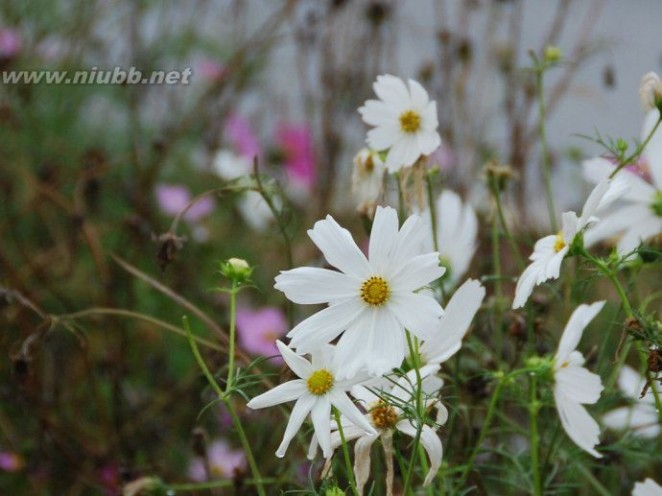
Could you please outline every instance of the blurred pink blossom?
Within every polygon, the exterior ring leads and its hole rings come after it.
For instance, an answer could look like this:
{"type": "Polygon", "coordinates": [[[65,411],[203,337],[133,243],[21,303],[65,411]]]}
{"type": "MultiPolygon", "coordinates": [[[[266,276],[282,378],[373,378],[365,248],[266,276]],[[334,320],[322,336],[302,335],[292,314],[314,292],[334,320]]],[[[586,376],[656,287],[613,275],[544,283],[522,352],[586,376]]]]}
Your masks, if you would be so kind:
{"type": "Polygon", "coordinates": [[[447,170],[453,168],[455,165],[457,160],[454,151],[449,146],[442,142],[442,144],[431,154],[428,162],[430,166],[438,166],[442,170],[447,170]]]}
{"type": "MultiPolygon", "coordinates": [[[[158,184],[155,188],[155,196],[160,209],[167,215],[174,216],[184,209],[191,200],[192,196],[188,188],[180,185],[158,184]]],[[[216,205],[212,197],[205,196],[190,207],[184,216],[184,219],[192,223],[196,223],[211,213],[216,205]]]]}
{"type": "Polygon", "coordinates": [[[285,157],[284,164],[288,178],[297,186],[304,189],[308,192],[312,191],[316,178],[316,171],[313,150],[312,135],[310,129],[307,125],[281,124],[276,134],[276,139],[279,145],[282,149],[285,157]]]}
{"type": "Polygon", "coordinates": [[[203,59],[196,62],[194,68],[194,75],[199,75],[206,80],[213,82],[222,80],[227,75],[227,68],[223,64],[211,59],[203,59]]]}
{"type": "Polygon", "coordinates": [[[10,28],[2,28],[0,31],[0,58],[7,59],[14,57],[20,52],[22,45],[21,37],[17,30],[10,28]]]}
{"type": "Polygon", "coordinates": [[[257,355],[261,355],[269,357],[279,357],[274,360],[281,360],[275,341],[286,333],[287,329],[287,322],[284,314],[280,309],[272,307],[265,307],[258,310],[241,309],[237,311],[236,319],[240,345],[244,350],[257,355]]]}
{"type": "Polygon", "coordinates": [[[19,454],[7,451],[2,451],[0,454],[0,470],[7,472],[16,472],[22,469],[25,464],[23,458],[19,454]]]}
{"type": "MultiPolygon", "coordinates": [[[[207,452],[211,473],[209,479],[220,478],[233,478],[236,471],[243,471],[246,467],[246,459],[243,450],[232,450],[226,441],[222,440],[216,440],[209,445],[207,452]]],[[[194,481],[201,482],[207,480],[207,477],[204,460],[197,458],[190,463],[188,474],[190,479],[194,481]]]]}
{"type": "Polygon", "coordinates": [[[259,156],[261,151],[258,139],[253,132],[247,119],[236,114],[232,114],[228,119],[225,128],[233,148],[236,153],[245,157],[252,161],[255,156],[259,156]]]}

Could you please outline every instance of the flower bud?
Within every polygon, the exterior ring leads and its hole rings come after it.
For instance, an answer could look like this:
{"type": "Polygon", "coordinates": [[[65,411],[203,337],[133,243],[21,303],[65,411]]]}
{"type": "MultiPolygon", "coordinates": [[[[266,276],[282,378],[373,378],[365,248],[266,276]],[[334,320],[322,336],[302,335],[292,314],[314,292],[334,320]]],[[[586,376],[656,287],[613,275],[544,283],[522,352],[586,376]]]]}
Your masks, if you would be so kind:
{"type": "Polygon", "coordinates": [[[226,262],[222,262],[220,272],[226,277],[236,282],[240,283],[248,281],[252,273],[253,269],[245,260],[237,258],[229,258],[226,262]]]}
{"type": "Polygon", "coordinates": [[[377,152],[364,148],[354,157],[354,167],[352,175],[352,190],[355,195],[358,202],[358,206],[357,210],[371,218],[373,217],[376,203],[383,190],[385,167],[384,163],[380,156],[377,152]]]}
{"type": "Polygon", "coordinates": [[[553,64],[557,63],[561,60],[563,55],[561,49],[555,46],[550,45],[545,48],[544,53],[544,58],[545,62],[549,64],[553,64]]]}
{"type": "Polygon", "coordinates": [[[649,111],[658,108],[662,108],[662,82],[659,77],[655,72],[649,72],[642,77],[639,89],[639,97],[644,110],[649,111]]]}

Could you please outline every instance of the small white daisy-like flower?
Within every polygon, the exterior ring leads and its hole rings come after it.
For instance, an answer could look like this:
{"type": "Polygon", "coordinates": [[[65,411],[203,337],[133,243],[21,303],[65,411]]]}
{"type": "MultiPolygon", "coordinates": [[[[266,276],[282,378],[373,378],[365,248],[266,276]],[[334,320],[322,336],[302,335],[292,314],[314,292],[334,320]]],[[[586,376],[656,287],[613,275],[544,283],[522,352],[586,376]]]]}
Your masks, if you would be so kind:
{"type": "Polygon", "coordinates": [[[352,190],[358,203],[357,211],[370,215],[368,217],[373,217],[376,203],[383,191],[384,183],[385,166],[378,153],[367,148],[362,148],[354,158],[354,166],[352,174],[352,190]]]}
{"type": "Polygon", "coordinates": [[[657,383],[653,381],[647,390],[647,394],[641,399],[640,394],[645,388],[647,380],[626,364],[620,371],[618,379],[618,386],[623,394],[632,404],[617,408],[604,415],[602,421],[606,427],[615,430],[631,430],[634,436],[647,439],[656,438],[660,432],[659,419],[652,388],[660,389],[657,383]]]}
{"type": "Polygon", "coordinates": [[[447,304],[436,333],[421,344],[419,351],[425,364],[440,364],[446,361],[456,353],[461,347],[463,339],[476,313],[480,307],[485,295],[485,289],[478,281],[470,279],[461,285],[455,292],[447,304]]]}
{"type": "Polygon", "coordinates": [[[584,357],[576,349],[585,328],[601,310],[606,302],[602,301],[587,305],[580,305],[572,314],[563,332],[557,352],[554,358],[554,395],[556,407],[563,427],[567,434],[575,444],[595,457],[603,457],[594,448],[599,442],[599,425],[587,412],[583,404],[593,404],[597,402],[603,389],[600,377],[583,367],[584,357]]]}
{"type": "Polygon", "coordinates": [[[605,204],[605,199],[611,200],[614,195],[608,195],[611,184],[606,178],[596,186],[589,196],[584,206],[580,218],[572,211],[563,213],[562,220],[562,230],[557,234],[547,236],[537,241],[534,247],[534,251],[529,258],[532,262],[523,272],[517,282],[512,308],[516,309],[521,307],[525,304],[532,292],[534,287],[550,279],[555,279],[559,277],[561,264],[569,250],[577,234],[581,233],[589,224],[598,221],[594,214],[598,208],[605,204]]]}
{"type": "MultiPolygon", "coordinates": [[[[615,237],[619,238],[617,248],[621,257],[630,253],[642,242],[662,232],[662,125],[652,137],[642,152],[637,168],[645,173],[643,177],[627,169],[619,171],[615,178],[623,184],[626,190],[621,199],[610,208],[600,215],[602,222],[586,234],[586,242],[591,243],[615,237]],[[650,174],[650,181],[644,177],[650,174]]],[[[615,165],[605,158],[599,157],[583,162],[584,177],[590,182],[597,183],[610,175],[615,170],[615,165]]],[[[648,136],[659,118],[659,111],[655,109],[648,113],[644,124],[642,140],[648,136]]]]}
{"type": "Polygon", "coordinates": [[[636,482],[632,492],[632,496],[662,496],[662,487],[650,478],[646,478],[643,482],[636,482]]]}
{"type": "MultiPolygon", "coordinates": [[[[382,381],[382,387],[369,388],[362,385],[351,388],[351,394],[363,405],[367,412],[365,419],[375,429],[376,433],[368,433],[350,419],[342,418],[343,434],[346,441],[356,440],[355,447],[355,462],[354,469],[358,491],[363,495],[363,489],[369,477],[371,460],[370,452],[373,443],[381,437],[385,452],[387,465],[391,467],[388,472],[392,473],[393,456],[392,435],[396,430],[412,438],[416,437],[417,428],[411,420],[405,417],[402,406],[416,403],[416,371],[412,370],[397,380],[392,379],[382,381]]],[[[437,428],[444,424],[448,417],[448,411],[436,397],[443,384],[443,380],[434,375],[438,370],[439,366],[425,366],[418,370],[422,380],[422,393],[425,400],[424,406],[426,410],[433,407],[437,409],[437,415],[435,421],[437,428]]],[[[425,424],[421,430],[420,441],[428,455],[430,462],[430,468],[424,482],[424,487],[430,483],[440,468],[443,455],[442,443],[434,428],[425,424]]],[[[331,436],[331,443],[333,450],[341,446],[342,442],[335,419],[331,424],[334,430],[331,436]]],[[[309,450],[309,458],[313,458],[317,445],[314,437],[309,450]]],[[[392,489],[392,480],[387,480],[387,489],[392,489]]]]}
{"type": "MultiPolygon", "coordinates": [[[[435,209],[437,244],[443,265],[448,268],[443,281],[448,289],[454,287],[466,272],[469,267],[477,246],[478,223],[476,214],[473,208],[469,203],[463,204],[462,200],[458,194],[449,190],[444,190],[435,203],[435,209]]],[[[427,209],[422,215],[425,224],[431,228],[431,213],[427,209]]],[[[429,237],[429,249],[434,249],[433,237],[429,237]]]]}
{"type": "Polygon", "coordinates": [[[430,100],[426,90],[417,82],[410,79],[407,86],[403,80],[391,75],[381,75],[373,85],[374,91],[381,100],[369,100],[358,110],[365,123],[376,127],[368,132],[367,141],[370,148],[378,151],[389,150],[385,164],[389,172],[396,172],[402,168],[413,165],[421,155],[429,155],[441,145],[441,138],[437,131],[438,125],[436,102],[430,100]]]}
{"type": "Polygon", "coordinates": [[[304,355],[332,341],[341,334],[336,353],[343,377],[353,375],[365,366],[372,375],[380,375],[400,365],[407,352],[405,328],[422,340],[436,333],[443,309],[431,295],[415,292],[443,275],[445,269],[439,266],[438,252],[422,253],[423,240],[427,232],[419,216],[410,216],[398,231],[398,213],[391,207],[377,207],[369,243],[369,260],[364,256],[348,231],[339,226],[331,216],[316,223],[313,229],[308,231],[309,236],[321,251],[330,265],[338,268],[341,272],[320,268],[304,267],[282,272],[276,278],[275,288],[283,291],[290,300],[299,304],[313,304],[328,303],[328,307],[304,320],[288,333],[293,348],[304,355]]]}
{"type": "Polygon", "coordinates": [[[296,400],[280,446],[276,452],[277,457],[283,457],[291,441],[310,412],[316,437],[325,456],[331,456],[331,430],[329,422],[332,405],[356,425],[363,429],[368,433],[376,433],[373,427],[368,423],[363,415],[346,394],[350,388],[367,379],[367,376],[356,376],[350,379],[338,380],[333,358],[335,348],[330,344],[311,354],[312,363],[294,352],[280,341],[276,343],[286,364],[300,378],[282,384],[252,399],[246,404],[249,408],[260,409],[291,401],[296,400]]]}

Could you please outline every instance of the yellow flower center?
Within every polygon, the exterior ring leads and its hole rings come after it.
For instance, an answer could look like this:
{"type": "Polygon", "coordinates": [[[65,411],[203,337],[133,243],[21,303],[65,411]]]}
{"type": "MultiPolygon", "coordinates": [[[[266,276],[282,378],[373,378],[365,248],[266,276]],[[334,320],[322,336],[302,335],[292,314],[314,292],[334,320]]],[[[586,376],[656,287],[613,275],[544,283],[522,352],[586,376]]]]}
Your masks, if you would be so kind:
{"type": "Polygon", "coordinates": [[[566,247],[566,243],[564,238],[562,232],[560,232],[556,235],[556,239],[554,245],[554,251],[557,253],[561,251],[562,249],[566,247]]]}
{"type": "Polygon", "coordinates": [[[408,110],[401,114],[399,118],[402,131],[406,133],[415,133],[420,129],[421,125],[421,118],[420,114],[412,110],[408,110]]]}
{"type": "Polygon", "coordinates": [[[370,410],[373,424],[380,429],[394,428],[397,422],[398,418],[397,412],[394,408],[380,399],[370,410]]]}
{"type": "Polygon", "coordinates": [[[361,299],[368,304],[374,306],[379,306],[385,303],[388,299],[390,293],[388,283],[382,277],[373,276],[366,280],[361,287],[361,299]]]}
{"type": "Polygon", "coordinates": [[[313,394],[319,396],[326,394],[330,390],[332,389],[334,381],[333,375],[326,369],[320,369],[313,372],[308,378],[307,383],[308,390],[313,394]]]}

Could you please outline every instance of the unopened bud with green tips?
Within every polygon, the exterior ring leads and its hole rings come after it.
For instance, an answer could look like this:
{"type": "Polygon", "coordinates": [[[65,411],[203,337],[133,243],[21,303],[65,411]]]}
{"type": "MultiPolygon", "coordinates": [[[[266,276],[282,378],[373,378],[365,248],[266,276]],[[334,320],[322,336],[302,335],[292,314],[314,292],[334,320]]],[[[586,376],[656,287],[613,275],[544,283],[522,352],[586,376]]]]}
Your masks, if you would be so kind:
{"type": "Polygon", "coordinates": [[[561,49],[555,46],[550,45],[545,48],[544,53],[544,59],[547,64],[553,64],[557,63],[561,60],[563,55],[561,49]]]}
{"type": "Polygon", "coordinates": [[[249,281],[253,271],[253,269],[246,260],[235,258],[231,258],[221,264],[220,272],[226,277],[239,284],[249,281]]]}

